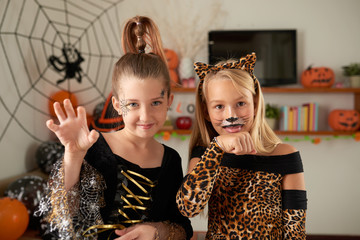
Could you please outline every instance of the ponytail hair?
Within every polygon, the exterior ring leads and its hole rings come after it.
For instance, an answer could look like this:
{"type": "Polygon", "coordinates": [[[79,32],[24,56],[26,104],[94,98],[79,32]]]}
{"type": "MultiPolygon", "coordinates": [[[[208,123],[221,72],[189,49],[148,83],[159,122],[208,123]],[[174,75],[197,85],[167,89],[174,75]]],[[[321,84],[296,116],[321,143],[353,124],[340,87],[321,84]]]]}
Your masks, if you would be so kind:
{"type": "Polygon", "coordinates": [[[130,52],[131,53],[145,53],[145,48],[149,47],[152,53],[160,56],[165,63],[167,63],[166,57],[163,48],[159,30],[157,26],[152,19],[144,16],[137,16],[130,19],[126,24],[123,30],[122,37],[122,47],[125,54],[130,52]]]}
{"type": "Polygon", "coordinates": [[[118,90],[121,89],[121,80],[124,77],[134,77],[140,79],[148,79],[146,78],[158,79],[163,82],[168,96],[170,96],[170,77],[167,64],[167,60],[164,52],[158,27],[150,18],[142,16],[136,16],[127,21],[124,27],[122,35],[122,46],[124,54],[117,62],[114,68],[112,80],[112,93],[118,100],[118,90]]]}

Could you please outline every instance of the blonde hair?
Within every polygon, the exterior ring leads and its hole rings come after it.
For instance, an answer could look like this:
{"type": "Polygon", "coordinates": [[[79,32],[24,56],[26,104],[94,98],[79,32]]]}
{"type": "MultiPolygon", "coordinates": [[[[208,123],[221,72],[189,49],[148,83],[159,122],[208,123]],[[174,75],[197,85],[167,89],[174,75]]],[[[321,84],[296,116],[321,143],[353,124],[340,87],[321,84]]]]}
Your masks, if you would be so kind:
{"type": "Polygon", "coordinates": [[[118,99],[117,87],[119,87],[119,83],[123,77],[135,77],[141,79],[145,79],[149,78],[162,80],[167,91],[167,95],[170,96],[170,77],[167,65],[167,62],[163,48],[159,30],[157,26],[150,18],[143,16],[137,16],[128,20],[125,25],[122,35],[122,47],[125,53],[116,63],[114,67],[112,79],[112,94],[118,99]],[[145,53],[146,47],[150,48],[151,53],[145,53]]]}
{"type": "Polygon", "coordinates": [[[207,74],[204,80],[203,86],[201,90],[197,89],[196,100],[195,122],[190,140],[189,151],[189,157],[191,152],[195,146],[201,146],[208,147],[212,139],[218,135],[211,123],[209,117],[206,104],[207,98],[206,93],[206,89],[209,82],[216,79],[227,79],[231,80],[235,88],[240,92],[246,89],[252,93],[254,102],[255,114],[254,120],[250,130],[250,134],[254,142],[257,153],[271,153],[274,149],[281,141],[269,126],[265,120],[265,107],[263,95],[258,80],[254,81],[248,72],[238,69],[224,69],[217,72],[211,72],[207,74]]]}

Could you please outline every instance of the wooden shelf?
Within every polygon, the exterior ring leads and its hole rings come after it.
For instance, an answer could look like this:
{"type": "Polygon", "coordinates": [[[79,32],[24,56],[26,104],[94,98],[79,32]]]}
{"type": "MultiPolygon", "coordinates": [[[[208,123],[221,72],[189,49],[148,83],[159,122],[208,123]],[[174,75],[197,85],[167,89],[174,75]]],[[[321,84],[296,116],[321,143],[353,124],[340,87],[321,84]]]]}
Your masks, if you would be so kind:
{"type": "MultiPolygon", "coordinates": [[[[325,93],[345,93],[354,94],[354,109],[360,112],[360,88],[304,88],[300,86],[298,87],[262,87],[262,92],[266,94],[267,93],[285,93],[283,94],[290,93],[325,93]]],[[[329,135],[335,136],[348,135],[352,135],[356,132],[326,131],[307,132],[301,131],[274,131],[279,135],[320,135],[324,136],[329,135]]],[[[172,92],[183,93],[195,93],[196,89],[194,88],[172,88],[172,92]]],[[[191,130],[170,130],[170,133],[175,132],[178,134],[191,134],[191,130]]]]}
{"type": "MultiPolygon", "coordinates": [[[[292,87],[262,87],[262,92],[265,93],[357,93],[355,94],[360,93],[360,88],[312,88],[292,87]]],[[[186,88],[176,87],[171,89],[174,92],[187,92],[194,93],[196,90],[196,88],[186,88]]]]}
{"type": "MultiPolygon", "coordinates": [[[[313,135],[324,136],[328,135],[335,136],[345,136],[345,135],[349,136],[355,134],[356,132],[336,131],[311,131],[313,132],[306,131],[308,132],[302,131],[283,131],[275,130],[275,133],[279,135],[313,135]]],[[[179,134],[180,135],[190,135],[192,131],[191,129],[189,130],[173,129],[175,130],[162,130],[158,132],[160,133],[165,132],[169,132],[170,134],[175,133],[179,134]]]]}
{"type": "Polygon", "coordinates": [[[306,88],[298,87],[300,88],[272,87],[263,87],[262,90],[263,93],[352,93],[359,94],[360,92],[360,88],[306,88]]]}
{"type": "Polygon", "coordinates": [[[336,131],[311,131],[313,132],[305,131],[282,131],[276,130],[275,133],[279,135],[316,135],[323,136],[328,135],[337,136],[352,135],[356,133],[354,132],[336,131]]]}
{"type": "Polygon", "coordinates": [[[173,92],[182,93],[195,93],[196,89],[197,88],[184,88],[178,87],[175,87],[171,88],[172,93],[173,92]]]}

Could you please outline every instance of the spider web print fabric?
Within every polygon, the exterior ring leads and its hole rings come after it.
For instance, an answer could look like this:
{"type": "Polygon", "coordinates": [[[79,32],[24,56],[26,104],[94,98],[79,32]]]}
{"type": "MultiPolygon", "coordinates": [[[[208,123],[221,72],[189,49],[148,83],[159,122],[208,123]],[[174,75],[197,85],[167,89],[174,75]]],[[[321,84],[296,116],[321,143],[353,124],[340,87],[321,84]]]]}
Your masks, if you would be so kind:
{"type": "MultiPolygon", "coordinates": [[[[22,137],[30,141],[42,142],[49,140],[49,132],[45,125],[45,121],[50,118],[48,103],[50,96],[61,90],[70,92],[76,96],[78,105],[84,106],[90,116],[97,104],[105,100],[111,89],[111,77],[113,65],[122,54],[121,45],[121,30],[122,24],[125,20],[121,18],[120,12],[122,0],[59,0],[55,1],[41,0],[23,0],[19,1],[3,0],[0,3],[0,70],[1,74],[0,97],[0,150],[6,151],[11,143],[22,137]],[[62,51],[65,46],[69,46],[79,52],[84,60],[80,59],[75,67],[74,76],[68,75],[65,70],[57,71],[49,60],[51,56],[64,63],[66,59],[62,51]]],[[[60,65],[60,69],[64,67],[60,65]]]]}
{"type": "Polygon", "coordinates": [[[104,206],[105,202],[102,194],[105,188],[105,182],[101,175],[93,168],[85,162],[82,168],[80,179],[82,179],[77,184],[67,191],[64,188],[64,169],[63,162],[60,160],[55,164],[48,183],[47,195],[41,199],[38,209],[35,213],[36,216],[41,217],[45,217],[50,226],[46,233],[57,231],[61,239],[84,239],[88,240],[93,239],[97,239],[97,234],[85,237],[81,234],[90,226],[104,224],[100,214],[100,207],[104,206]]]}

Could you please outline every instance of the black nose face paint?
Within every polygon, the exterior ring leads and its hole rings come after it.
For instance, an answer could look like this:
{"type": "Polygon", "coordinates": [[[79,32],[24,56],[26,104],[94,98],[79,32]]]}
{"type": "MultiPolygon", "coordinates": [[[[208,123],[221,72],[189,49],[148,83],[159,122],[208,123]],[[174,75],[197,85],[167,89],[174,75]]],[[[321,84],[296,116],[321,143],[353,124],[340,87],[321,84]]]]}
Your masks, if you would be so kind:
{"type": "Polygon", "coordinates": [[[231,118],[227,118],[226,121],[232,123],[238,120],[238,118],[236,117],[229,117],[231,118]]]}

